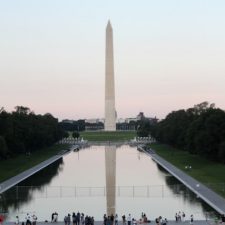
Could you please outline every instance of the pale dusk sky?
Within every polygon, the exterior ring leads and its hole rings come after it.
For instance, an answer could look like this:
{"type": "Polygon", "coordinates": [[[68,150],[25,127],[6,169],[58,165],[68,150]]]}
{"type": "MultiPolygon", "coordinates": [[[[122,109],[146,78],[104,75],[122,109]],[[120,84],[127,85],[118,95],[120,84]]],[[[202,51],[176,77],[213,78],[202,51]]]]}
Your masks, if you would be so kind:
{"type": "Polygon", "coordinates": [[[104,117],[105,29],[109,18],[113,27],[114,41],[114,47],[116,106],[118,117],[135,117],[142,110],[146,116],[162,118],[173,110],[190,107],[204,101],[215,103],[217,107],[225,109],[225,0],[161,0],[157,1],[149,0],[124,0],[120,1],[94,0],[0,0],[0,107],[4,107],[7,111],[11,111],[19,104],[30,108],[36,113],[51,113],[60,119],[99,118],[104,117]]]}

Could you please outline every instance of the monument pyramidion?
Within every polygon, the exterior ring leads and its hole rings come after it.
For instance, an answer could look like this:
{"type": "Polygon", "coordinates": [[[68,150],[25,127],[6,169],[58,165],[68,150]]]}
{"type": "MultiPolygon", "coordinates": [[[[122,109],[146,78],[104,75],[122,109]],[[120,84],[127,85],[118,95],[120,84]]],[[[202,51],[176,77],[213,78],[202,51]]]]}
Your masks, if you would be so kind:
{"type": "Polygon", "coordinates": [[[114,72],[114,65],[113,44],[113,32],[112,27],[110,22],[109,20],[106,29],[106,39],[105,60],[105,131],[115,131],[116,129],[116,119],[115,100],[115,93],[114,72]]]}

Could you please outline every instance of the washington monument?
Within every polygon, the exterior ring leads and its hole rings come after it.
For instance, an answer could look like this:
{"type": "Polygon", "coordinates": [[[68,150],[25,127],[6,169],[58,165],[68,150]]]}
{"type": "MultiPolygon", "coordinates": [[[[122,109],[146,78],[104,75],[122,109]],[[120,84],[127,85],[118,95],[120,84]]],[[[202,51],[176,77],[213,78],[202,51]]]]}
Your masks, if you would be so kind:
{"type": "Polygon", "coordinates": [[[116,119],[115,100],[115,96],[114,75],[114,67],[113,46],[113,32],[112,27],[110,22],[109,20],[106,29],[106,42],[105,63],[105,131],[115,131],[116,129],[116,119]]]}

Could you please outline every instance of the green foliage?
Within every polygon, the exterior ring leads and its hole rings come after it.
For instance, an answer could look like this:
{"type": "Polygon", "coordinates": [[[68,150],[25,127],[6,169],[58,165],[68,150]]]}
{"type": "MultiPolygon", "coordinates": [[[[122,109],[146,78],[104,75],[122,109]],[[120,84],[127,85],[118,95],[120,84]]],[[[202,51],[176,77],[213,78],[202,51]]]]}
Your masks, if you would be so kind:
{"type": "MultiPolygon", "coordinates": [[[[50,114],[40,115],[36,115],[32,112],[31,112],[29,108],[21,106],[17,106],[15,111],[11,113],[6,112],[3,108],[0,112],[0,134],[5,142],[7,147],[7,151],[4,146],[4,155],[9,155],[22,153],[31,152],[40,148],[52,145],[64,136],[64,130],[60,129],[58,124],[58,120],[50,114]]],[[[0,142],[4,143],[3,141],[0,142]]]]}
{"type": "Polygon", "coordinates": [[[79,132],[73,132],[72,135],[73,138],[79,138],[80,136],[79,132]]]}
{"type": "Polygon", "coordinates": [[[15,109],[16,109],[16,113],[19,114],[25,114],[26,115],[30,113],[30,109],[28,107],[20,106],[16,106],[15,109]]]}
{"type": "Polygon", "coordinates": [[[60,128],[61,128],[66,131],[84,131],[85,129],[85,120],[78,120],[76,121],[71,122],[73,123],[69,123],[65,121],[60,122],[59,124],[60,128]]]}
{"type": "Polygon", "coordinates": [[[156,119],[151,119],[151,120],[147,118],[144,117],[139,120],[140,121],[134,122],[136,123],[137,131],[137,136],[142,137],[155,136],[155,132],[158,119],[154,118],[156,119]]]}
{"type": "Polygon", "coordinates": [[[4,137],[0,136],[0,158],[6,158],[7,156],[8,151],[6,143],[4,137]]]}
{"type": "Polygon", "coordinates": [[[61,151],[69,148],[69,144],[62,144],[64,145],[59,144],[55,144],[55,145],[49,147],[41,148],[36,151],[32,152],[30,155],[18,154],[14,157],[9,158],[6,160],[2,160],[0,163],[0,172],[1,170],[0,177],[0,182],[2,182],[32,167],[46,160],[55,155],[61,151]]]}
{"type": "Polygon", "coordinates": [[[146,119],[142,120],[139,122],[139,124],[137,130],[137,135],[140,137],[148,137],[150,135],[151,129],[151,124],[149,120],[144,120],[146,119]]]}
{"type": "Polygon", "coordinates": [[[206,102],[204,102],[186,110],[182,110],[174,111],[168,114],[165,119],[162,120],[153,127],[147,128],[153,137],[160,142],[188,151],[193,154],[197,154],[217,161],[225,162],[224,146],[225,138],[225,113],[223,110],[216,108],[214,104],[210,104],[206,102]]]}
{"type": "Polygon", "coordinates": [[[222,161],[224,164],[225,162],[225,141],[221,143],[220,143],[218,155],[221,162],[222,161]]]}
{"type": "Polygon", "coordinates": [[[67,138],[70,137],[70,132],[64,132],[63,138],[67,138]]]}

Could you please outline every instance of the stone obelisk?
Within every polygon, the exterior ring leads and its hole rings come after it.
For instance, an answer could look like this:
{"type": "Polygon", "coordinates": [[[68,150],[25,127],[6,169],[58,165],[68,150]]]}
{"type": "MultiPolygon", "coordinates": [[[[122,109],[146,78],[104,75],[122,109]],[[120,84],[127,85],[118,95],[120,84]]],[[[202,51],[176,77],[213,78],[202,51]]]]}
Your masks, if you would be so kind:
{"type": "Polygon", "coordinates": [[[114,75],[114,66],[113,45],[113,32],[112,27],[110,22],[109,20],[106,29],[106,42],[105,63],[105,131],[115,131],[116,129],[116,119],[115,100],[115,96],[114,75]]]}

